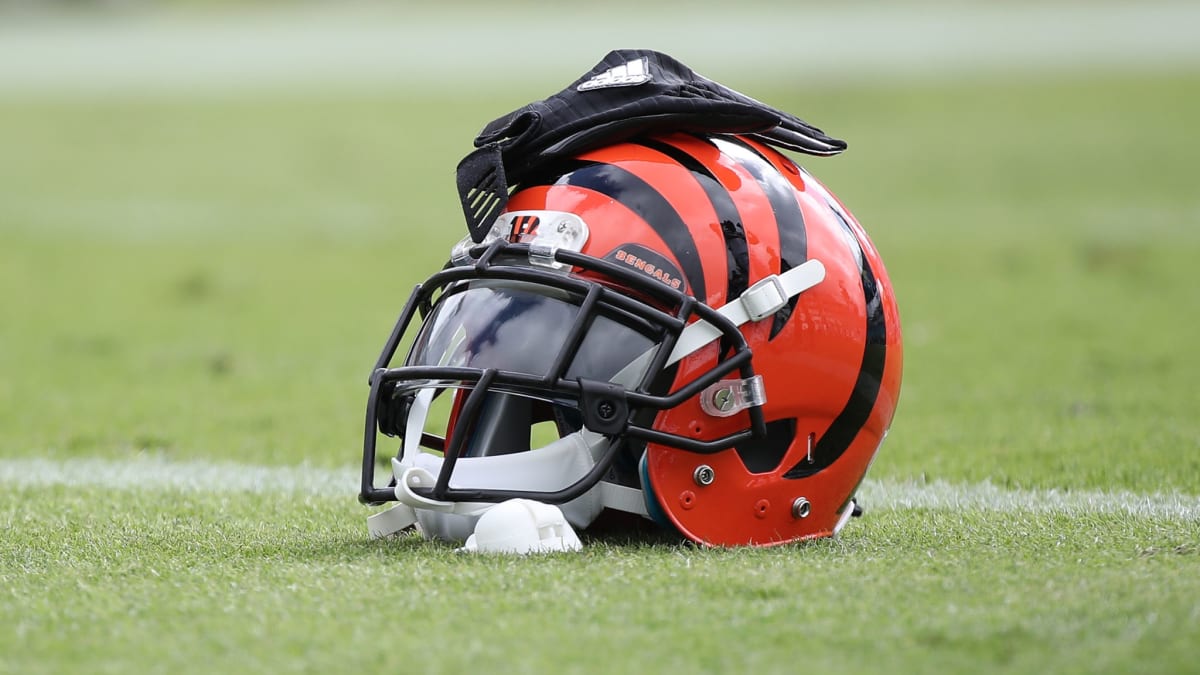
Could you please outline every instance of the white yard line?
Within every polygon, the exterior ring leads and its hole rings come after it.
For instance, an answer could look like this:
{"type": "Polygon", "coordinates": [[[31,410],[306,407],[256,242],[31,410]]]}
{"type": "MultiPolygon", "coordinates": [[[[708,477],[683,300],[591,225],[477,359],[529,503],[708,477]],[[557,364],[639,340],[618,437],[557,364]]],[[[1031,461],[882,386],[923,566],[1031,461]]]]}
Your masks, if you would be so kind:
{"type": "Polygon", "coordinates": [[[702,4],[638,5],[635,18],[627,11],[578,11],[482,5],[440,12],[374,4],[290,6],[242,13],[0,15],[0,93],[28,92],[204,91],[280,86],[365,85],[397,92],[412,87],[473,92],[536,82],[564,84],[615,47],[646,47],[669,52],[708,76],[732,82],[779,81],[815,96],[812,85],[852,78],[884,78],[1006,72],[1145,70],[1175,65],[1200,66],[1200,2],[1161,1],[1137,3],[920,3],[897,6],[796,3],[702,4]]]}
{"type": "MultiPolygon", "coordinates": [[[[272,467],[221,462],[176,461],[148,458],[125,460],[82,458],[69,461],[30,458],[0,459],[0,485],[19,487],[44,487],[57,486],[119,490],[174,490],[203,493],[250,493],[315,496],[352,500],[357,493],[358,473],[350,469],[333,470],[308,466],[272,467]]],[[[959,484],[940,481],[925,483],[867,479],[860,490],[860,498],[873,511],[899,511],[916,509],[993,511],[1083,515],[1117,514],[1146,519],[1200,520],[1200,496],[1173,494],[1136,494],[1127,491],[1008,489],[989,484],[959,484]]]]}
{"type": "Polygon", "coordinates": [[[334,470],[301,465],[289,467],[276,467],[225,462],[179,461],[150,458],[123,460],[96,458],[82,458],[66,461],[35,458],[0,459],[0,484],[29,487],[61,486],[72,487],[97,487],[116,490],[178,490],[186,492],[220,493],[241,492],[288,495],[294,494],[335,497],[356,495],[358,474],[347,470],[334,470]]]}
{"type": "Polygon", "coordinates": [[[1137,518],[1158,519],[1200,520],[1200,496],[1166,493],[1141,494],[1120,490],[1111,491],[1044,489],[1010,489],[987,483],[968,484],[952,483],[940,480],[924,483],[867,479],[859,490],[862,501],[869,509],[892,510],[924,509],[1054,513],[1077,515],[1099,514],[1122,514],[1137,518]]]}

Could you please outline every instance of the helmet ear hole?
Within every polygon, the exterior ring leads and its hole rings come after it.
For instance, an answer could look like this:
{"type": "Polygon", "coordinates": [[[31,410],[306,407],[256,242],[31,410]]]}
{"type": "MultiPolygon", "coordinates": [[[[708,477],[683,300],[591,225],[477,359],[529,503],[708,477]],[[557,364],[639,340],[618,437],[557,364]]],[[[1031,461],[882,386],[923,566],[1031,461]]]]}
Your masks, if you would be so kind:
{"type": "Polygon", "coordinates": [[[794,417],[768,422],[766,438],[742,443],[735,446],[735,450],[748,471],[752,473],[768,473],[778,468],[796,436],[797,421],[794,417]]]}

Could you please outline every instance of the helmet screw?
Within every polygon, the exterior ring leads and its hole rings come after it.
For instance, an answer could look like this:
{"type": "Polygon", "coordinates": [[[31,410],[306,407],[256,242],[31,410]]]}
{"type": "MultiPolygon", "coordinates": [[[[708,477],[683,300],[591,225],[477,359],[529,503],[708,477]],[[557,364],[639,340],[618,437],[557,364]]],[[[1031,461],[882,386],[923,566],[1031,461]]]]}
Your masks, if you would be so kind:
{"type": "Polygon", "coordinates": [[[715,479],[715,472],[709,465],[700,465],[695,470],[693,474],[693,478],[696,484],[702,486],[706,486],[712,484],[715,479]]]}
{"type": "Polygon", "coordinates": [[[606,400],[602,400],[597,405],[596,412],[600,418],[606,421],[613,419],[616,414],[616,406],[612,401],[606,400]]]}
{"type": "Polygon", "coordinates": [[[808,499],[804,497],[799,497],[792,503],[792,514],[794,518],[799,519],[806,518],[811,512],[811,505],[808,499]]]}

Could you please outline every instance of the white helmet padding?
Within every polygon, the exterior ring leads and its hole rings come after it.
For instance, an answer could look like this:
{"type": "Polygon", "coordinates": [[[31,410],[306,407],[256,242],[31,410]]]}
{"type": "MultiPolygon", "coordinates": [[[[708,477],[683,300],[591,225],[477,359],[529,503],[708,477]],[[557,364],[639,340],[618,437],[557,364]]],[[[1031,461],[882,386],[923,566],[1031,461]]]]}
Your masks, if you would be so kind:
{"type": "MultiPolygon", "coordinates": [[[[590,471],[610,442],[605,436],[583,429],[535,450],[484,457],[465,457],[457,460],[449,487],[459,489],[483,488],[544,492],[560,490],[577,481],[590,471]]],[[[430,454],[418,452],[409,457],[391,460],[396,481],[395,493],[399,504],[393,509],[376,514],[367,520],[372,537],[386,536],[417,523],[425,537],[451,541],[464,541],[474,530],[479,517],[495,504],[478,502],[444,502],[430,499],[414,492],[413,488],[429,488],[435,484],[444,459],[430,454]]],[[[574,527],[586,528],[605,507],[645,515],[645,504],[640,490],[601,481],[585,494],[560,506],[567,521],[574,527]]]]}
{"type": "MultiPolygon", "coordinates": [[[[477,458],[469,457],[460,458],[454,466],[450,487],[460,489],[483,488],[544,492],[561,490],[583,477],[595,464],[609,441],[602,435],[582,430],[535,450],[477,458]]],[[[472,532],[478,516],[493,505],[489,503],[436,502],[412,493],[412,487],[433,487],[442,466],[443,458],[426,453],[420,453],[402,462],[393,458],[393,470],[397,480],[396,493],[399,500],[417,508],[417,518],[426,537],[462,541],[472,532]]],[[[572,526],[583,528],[590,524],[603,508],[598,490],[594,489],[560,507],[572,526]]]]}

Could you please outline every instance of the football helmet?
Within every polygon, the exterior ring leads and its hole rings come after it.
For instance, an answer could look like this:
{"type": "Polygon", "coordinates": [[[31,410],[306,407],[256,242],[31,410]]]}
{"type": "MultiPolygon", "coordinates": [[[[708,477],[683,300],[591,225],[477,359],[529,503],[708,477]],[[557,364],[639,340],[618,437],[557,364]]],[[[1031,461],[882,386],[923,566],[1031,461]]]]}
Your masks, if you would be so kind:
{"type": "Polygon", "coordinates": [[[525,173],[485,235],[460,241],[446,266],[414,289],[370,375],[360,500],[375,505],[398,500],[403,514],[377,513],[374,533],[391,532],[416,521],[427,536],[465,540],[480,515],[497,502],[521,498],[560,506],[570,524],[585,529],[606,509],[640,514],[701,544],[723,546],[779,544],[835,534],[856,511],[855,494],[888,431],[899,397],[903,356],[897,301],[879,253],[850,211],[804,169],[752,134],[656,131],[549,161],[525,173]],[[377,461],[380,438],[400,439],[390,468],[377,461]]]}

